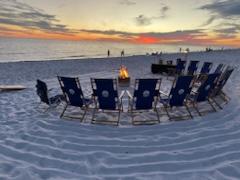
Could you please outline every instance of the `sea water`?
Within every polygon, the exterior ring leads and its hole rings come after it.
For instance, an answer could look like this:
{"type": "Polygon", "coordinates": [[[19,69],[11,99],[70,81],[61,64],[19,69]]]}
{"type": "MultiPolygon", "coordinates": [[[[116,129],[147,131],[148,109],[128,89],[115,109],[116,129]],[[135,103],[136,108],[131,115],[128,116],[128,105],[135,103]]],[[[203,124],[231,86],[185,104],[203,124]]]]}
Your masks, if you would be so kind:
{"type": "Polygon", "coordinates": [[[109,49],[111,57],[116,57],[121,55],[121,51],[124,50],[124,56],[138,55],[142,55],[160,52],[166,53],[171,52],[179,52],[180,48],[183,50],[188,48],[192,51],[198,51],[203,50],[207,47],[199,46],[190,46],[172,45],[150,44],[135,44],[115,42],[97,41],[77,41],[55,40],[31,39],[4,38],[0,38],[0,62],[25,61],[38,61],[51,60],[74,59],[92,58],[99,57],[106,57],[109,49]]]}

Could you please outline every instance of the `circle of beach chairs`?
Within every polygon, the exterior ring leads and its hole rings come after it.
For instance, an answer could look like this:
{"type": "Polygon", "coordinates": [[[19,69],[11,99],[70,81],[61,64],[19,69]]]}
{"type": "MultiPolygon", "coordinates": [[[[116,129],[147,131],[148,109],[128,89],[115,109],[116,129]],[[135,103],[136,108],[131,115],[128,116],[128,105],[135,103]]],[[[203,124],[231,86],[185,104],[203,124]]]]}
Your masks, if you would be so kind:
{"type": "Polygon", "coordinates": [[[186,62],[178,59],[177,61],[174,80],[172,82],[172,86],[168,94],[161,90],[162,82],[162,78],[135,79],[132,92],[126,89],[119,92],[118,87],[119,87],[117,79],[111,79],[91,78],[91,82],[92,92],[91,97],[85,97],[78,77],[62,77],[58,76],[58,80],[63,94],[50,97],[49,98],[47,84],[40,80],[37,80],[37,93],[40,98],[41,102],[48,105],[47,111],[50,107],[55,107],[61,103],[65,104],[64,105],[60,118],[79,118],[82,123],[88,110],[92,111],[91,123],[96,124],[109,124],[119,126],[120,118],[121,113],[129,113],[133,125],[152,124],[160,123],[161,121],[160,115],[167,115],[169,120],[187,119],[191,119],[195,117],[194,114],[201,116],[209,112],[216,112],[217,110],[224,109],[220,101],[226,104],[230,99],[227,94],[222,90],[234,69],[233,67],[220,64],[211,72],[213,65],[211,62],[204,62],[198,74],[197,72],[199,61],[191,61],[186,69],[186,62]],[[156,119],[141,120],[135,118],[136,114],[140,114],[145,112],[150,111],[155,115],[156,119]],[[96,117],[98,113],[116,113],[116,117],[112,120],[108,120],[105,118],[100,119],[96,117]],[[68,113],[67,114],[69,106],[78,108],[81,113],[81,116],[74,116],[68,113]],[[123,104],[123,99],[128,100],[128,109],[124,111],[123,104]],[[202,102],[204,107],[209,106],[208,108],[201,108],[199,107],[202,102]]]}

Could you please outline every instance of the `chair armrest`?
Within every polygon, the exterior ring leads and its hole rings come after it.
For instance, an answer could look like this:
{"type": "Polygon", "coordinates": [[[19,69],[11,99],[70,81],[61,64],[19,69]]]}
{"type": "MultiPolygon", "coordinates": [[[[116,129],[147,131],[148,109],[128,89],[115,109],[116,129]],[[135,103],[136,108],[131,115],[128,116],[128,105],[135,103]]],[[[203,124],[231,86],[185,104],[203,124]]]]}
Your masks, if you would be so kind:
{"type": "Polygon", "coordinates": [[[55,89],[53,88],[48,89],[49,92],[55,89]]]}
{"type": "Polygon", "coordinates": [[[133,99],[133,97],[127,89],[126,91],[128,98],[133,99]]]}
{"type": "Polygon", "coordinates": [[[199,93],[195,90],[190,91],[195,94],[199,93]]]}
{"type": "Polygon", "coordinates": [[[162,91],[158,91],[160,92],[160,96],[162,94],[165,96],[169,96],[169,95],[162,91]]]}

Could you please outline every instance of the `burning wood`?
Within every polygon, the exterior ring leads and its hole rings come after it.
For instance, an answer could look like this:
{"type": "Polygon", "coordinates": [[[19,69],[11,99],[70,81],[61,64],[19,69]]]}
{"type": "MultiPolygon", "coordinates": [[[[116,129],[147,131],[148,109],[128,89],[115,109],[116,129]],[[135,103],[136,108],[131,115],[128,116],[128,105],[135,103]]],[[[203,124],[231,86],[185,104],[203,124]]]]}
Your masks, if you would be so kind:
{"type": "Polygon", "coordinates": [[[121,65],[120,67],[119,74],[119,78],[121,79],[125,79],[129,78],[129,76],[127,68],[125,66],[121,65]]]}
{"type": "Polygon", "coordinates": [[[122,65],[121,65],[119,70],[119,74],[118,79],[119,83],[129,84],[130,80],[129,74],[126,66],[122,65]]]}

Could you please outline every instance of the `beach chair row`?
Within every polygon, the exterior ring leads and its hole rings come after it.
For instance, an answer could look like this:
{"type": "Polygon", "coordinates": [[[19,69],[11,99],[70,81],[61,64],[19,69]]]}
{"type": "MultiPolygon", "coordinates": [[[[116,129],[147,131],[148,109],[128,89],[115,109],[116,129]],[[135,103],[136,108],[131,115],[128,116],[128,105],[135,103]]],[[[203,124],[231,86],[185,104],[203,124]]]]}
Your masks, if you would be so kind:
{"type": "MultiPolygon", "coordinates": [[[[177,59],[176,70],[175,74],[180,75],[185,74],[185,71],[187,75],[193,75],[197,74],[198,69],[200,62],[198,61],[190,61],[190,62],[187,68],[186,65],[187,65],[187,61],[179,59],[177,59]]],[[[211,62],[204,62],[201,69],[200,68],[199,74],[208,74],[211,70],[213,66],[213,63],[211,62]]],[[[222,64],[218,64],[218,65],[213,73],[221,73],[225,67],[227,65],[222,64]]]]}
{"type": "Polygon", "coordinates": [[[233,71],[233,68],[228,67],[223,73],[213,73],[204,75],[200,81],[197,81],[196,75],[181,75],[176,77],[169,93],[165,93],[161,91],[161,79],[136,79],[132,95],[128,90],[122,91],[119,95],[117,80],[115,79],[91,79],[92,91],[92,96],[87,98],[84,95],[78,78],[66,77],[57,77],[64,96],[60,95],[49,98],[47,92],[47,87],[45,83],[37,79],[37,92],[41,100],[46,104],[51,105],[55,103],[55,101],[64,103],[64,107],[60,117],[77,118],[71,116],[71,113],[66,116],[69,106],[79,108],[80,112],[81,112],[80,121],[83,121],[87,111],[92,108],[92,118],[91,122],[94,123],[118,125],[120,120],[120,115],[123,111],[123,98],[126,93],[128,100],[128,111],[131,116],[133,125],[142,124],[151,124],[160,123],[160,115],[164,109],[170,120],[176,119],[193,118],[193,112],[189,108],[195,109],[198,115],[202,116],[205,113],[198,106],[199,103],[204,102],[209,104],[213,111],[217,111],[217,108],[222,109],[221,103],[217,102],[216,97],[220,97],[226,102],[228,102],[230,98],[223,92],[223,88],[233,71]],[[151,111],[156,115],[156,119],[152,120],[144,120],[135,119],[135,117],[139,112],[151,111]],[[96,118],[98,112],[108,113],[109,112],[116,112],[117,114],[116,118],[109,120],[96,118]],[[186,112],[184,115],[172,116],[170,112],[174,108],[185,108],[186,112]]]}

